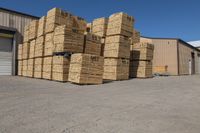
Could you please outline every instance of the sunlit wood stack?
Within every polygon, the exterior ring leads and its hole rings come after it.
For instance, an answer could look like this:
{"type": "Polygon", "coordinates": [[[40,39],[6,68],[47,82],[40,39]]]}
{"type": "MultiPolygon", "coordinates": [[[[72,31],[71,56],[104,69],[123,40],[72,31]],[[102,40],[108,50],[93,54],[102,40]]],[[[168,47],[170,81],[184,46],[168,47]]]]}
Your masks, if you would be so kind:
{"type": "Polygon", "coordinates": [[[34,77],[37,78],[42,78],[42,72],[43,62],[43,58],[35,58],[34,65],[34,77]]]}
{"type": "Polygon", "coordinates": [[[18,75],[21,76],[22,76],[23,68],[23,60],[18,60],[18,75]]]}
{"type": "Polygon", "coordinates": [[[45,79],[51,80],[52,78],[52,69],[53,65],[52,67],[53,63],[53,57],[51,56],[47,57],[44,57],[43,60],[43,67],[42,74],[42,78],[45,79]]]}
{"type": "Polygon", "coordinates": [[[29,60],[25,59],[22,61],[22,76],[27,76],[27,73],[28,61],[29,60]]]}
{"type": "Polygon", "coordinates": [[[122,35],[128,37],[132,37],[133,33],[133,29],[134,19],[131,15],[130,17],[129,15],[122,12],[114,14],[109,17],[107,32],[107,36],[114,35],[122,35]]]}
{"type": "Polygon", "coordinates": [[[38,24],[38,26],[37,37],[43,36],[45,33],[46,17],[47,16],[44,16],[40,18],[38,24]]]}
{"type": "Polygon", "coordinates": [[[133,35],[130,40],[131,40],[131,44],[139,43],[140,41],[140,32],[134,29],[133,31],[133,35]]]}
{"type": "Polygon", "coordinates": [[[54,40],[53,42],[54,36],[54,32],[52,33],[47,33],[45,36],[45,41],[44,45],[45,43],[44,48],[44,56],[52,56],[55,49],[54,40]]]}
{"type": "Polygon", "coordinates": [[[30,22],[29,27],[29,41],[30,41],[36,38],[37,37],[38,25],[38,20],[34,20],[30,22]]]}
{"type": "Polygon", "coordinates": [[[112,80],[127,80],[129,77],[129,59],[125,59],[109,58],[105,58],[104,61],[104,70],[103,79],[112,80]]]}
{"type": "Polygon", "coordinates": [[[33,77],[34,73],[34,59],[28,59],[27,64],[27,77],[33,77]]]}
{"type": "Polygon", "coordinates": [[[146,43],[139,42],[141,43],[137,43],[133,45],[131,45],[131,55],[130,59],[133,60],[152,60],[153,58],[154,45],[149,43],[144,42],[146,43]]]}
{"type": "Polygon", "coordinates": [[[34,58],[35,56],[35,48],[36,40],[32,40],[30,43],[29,56],[29,58],[34,58]]]}
{"type": "Polygon", "coordinates": [[[23,42],[28,42],[29,40],[29,24],[25,26],[24,29],[24,33],[23,42]]]}
{"type": "Polygon", "coordinates": [[[108,18],[103,18],[105,17],[101,18],[100,18],[93,20],[92,25],[92,33],[99,36],[104,37],[106,36],[107,29],[108,23],[108,18]]]}
{"type": "Polygon", "coordinates": [[[119,35],[114,35],[116,36],[107,36],[105,41],[104,56],[105,57],[121,58],[125,58],[129,59],[130,57],[130,41],[128,37],[123,36],[119,35]]]}
{"type": "Polygon", "coordinates": [[[69,72],[69,81],[73,83],[82,84],[102,84],[103,80],[103,57],[87,54],[73,54],[71,57],[70,67],[69,72]]]}
{"type": "Polygon", "coordinates": [[[29,57],[29,53],[30,43],[26,42],[27,43],[23,43],[22,57],[22,59],[28,59],[29,57]]]}
{"type": "Polygon", "coordinates": [[[49,10],[47,14],[46,21],[45,33],[49,33],[54,31],[57,26],[62,25],[67,25],[71,26],[72,24],[73,19],[72,14],[66,12],[58,8],[54,8],[50,10],[49,10]]]}
{"type": "Polygon", "coordinates": [[[41,36],[36,39],[35,50],[35,55],[33,56],[38,57],[43,57],[44,53],[44,43],[45,39],[44,41],[44,36],[41,36]]]}
{"type": "Polygon", "coordinates": [[[52,76],[52,80],[64,82],[68,81],[69,70],[70,62],[70,57],[68,56],[60,55],[57,55],[53,56],[53,63],[52,76]]]}
{"type": "Polygon", "coordinates": [[[23,56],[23,44],[18,44],[18,54],[17,58],[18,60],[22,60],[23,59],[22,54],[23,56]]]}
{"type": "Polygon", "coordinates": [[[84,34],[78,30],[72,28],[72,27],[65,25],[61,26],[59,26],[55,29],[53,42],[54,42],[55,49],[54,52],[67,52],[82,53],[83,51],[84,38],[84,34]]]}
{"type": "Polygon", "coordinates": [[[102,43],[101,42],[101,37],[93,34],[92,33],[88,33],[85,35],[85,39],[84,52],[86,54],[91,54],[100,56],[101,54],[102,43]]]}
{"type": "Polygon", "coordinates": [[[152,77],[152,63],[153,57],[154,45],[151,43],[144,41],[146,42],[141,42],[131,45],[131,50],[130,67],[130,77],[135,78],[148,78],[152,77]]]}
{"type": "Polygon", "coordinates": [[[138,60],[139,61],[135,60],[136,61],[132,60],[134,61],[130,61],[130,77],[135,78],[148,78],[152,77],[152,61],[148,61],[138,60]]]}

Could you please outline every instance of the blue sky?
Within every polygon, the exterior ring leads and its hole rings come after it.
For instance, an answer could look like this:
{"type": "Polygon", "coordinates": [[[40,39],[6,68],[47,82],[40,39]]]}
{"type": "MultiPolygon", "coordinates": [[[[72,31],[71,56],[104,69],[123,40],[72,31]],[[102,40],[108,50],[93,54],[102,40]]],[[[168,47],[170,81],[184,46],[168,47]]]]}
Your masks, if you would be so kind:
{"type": "Polygon", "coordinates": [[[179,38],[181,38],[186,41],[200,40],[200,0],[0,0],[0,6],[6,8],[38,16],[44,16],[48,10],[54,7],[59,7],[76,15],[80,16],[84,18],[89,22],[95,18],[107,16],[111,15],[113,13],[122,11],[134,16],[135,20],[136,20],[135,24],[135,28],[141,32],[143,36],[154,37],[179,38]]]}

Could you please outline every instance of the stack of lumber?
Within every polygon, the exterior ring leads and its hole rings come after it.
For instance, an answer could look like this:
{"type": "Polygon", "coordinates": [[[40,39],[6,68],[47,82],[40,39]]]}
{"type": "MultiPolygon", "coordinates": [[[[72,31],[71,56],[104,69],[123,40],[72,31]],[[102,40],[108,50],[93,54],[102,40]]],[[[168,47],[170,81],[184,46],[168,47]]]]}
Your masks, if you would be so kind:
{"type": "Polygon", "coordinates": [[[22,60],[18,60],[18,75],[20,76],[24,75],[22,74],[23,70],[23,61],[22,60]]]}
{"type": "Polygon", "coordinates": [[[73,19],[72,18],[72,14],[66,12],[58,8],[54,8],[50,10],[49,10],[47,14],[46,20],[45,33],[50,33],[54,31],[57,26],[62,25],[67,25],[71,26],[72,24],[73,19]]]}
{"type": "Polygon", "coordinates": [[[34,75],[33,76],[34,72],[34,59],[28,59],[27,62],[27,77],[33,77],[34,75]]]}
{"type": "Polygon", "coordinates": [[[24,28],[24,33],[23,42],[28,42],[29,40],[29,25],[26,25],[24,28]]]}
{"type": "Polygon", "coordinates": [[[23,56],[23,44],[18,44],[18,58],[16,59],[20,60],[24,59],[23,58],[22,54],[23,56]]]}
{"type": "Polygon", "coordinates": [[[93,20],[92,25],[92,33],[94,33],[96,35],[103,37],[107,36],[106,35],[108,23],[108,18],[103,18],[105,17],[101,18],[100,18],[93,20]]]}
{"type": "Polygon", "coordinates": [[[30,45],[29,54],[29,58],[34,58],[35,56],[35,50],[36,40],[32,40],[31,42],[30,40],[30,45]]]}
{"type": "Polygon", "coordinates": [[[105,58],[104,61],[104,70],[103,79],[114,80],[124,80],[128,79],[129,71],[129,59],[124,59],[120,58],[122,59],[112,58],[105,58]]]}
{"type": "Polygon", "coordinates": [[[103,57],[97,56],[96,55],[84,54],[79,53],[77,54],[73,54],[71,57],[70,67],[69,72],[69,78],[68,80],[73,83],[82,84],[102,84],[103,80],[103,60],[104,62],[103,57]]]}
{"type": "Polygon", "coordinates": [[[107,35],[105,39],[104,54],[105,59],[104,60],[104,74],[103,78],[109,80],[125,80],[129,78],[129,67],[126,66],[129,66],[130,50],[130,46],[131,42],[129,38],[132,36],[133,36],[133,25],[134,21],[133,17],[126,15],[128,14],[122,13],[118,13],[111,15],[109,18],[107,31],[107,35]]]}
{"type": "Polygon", "coordinates": [[[132,16],[129,16],[129,15],[122,12],[114,14],[109,17],[107,32],[107,36],[114,35],[122,35],[127,37],[131,37],[133,34],[133,28],[134,20],[132,16]]]}
{"type": "Polygon", "coordinates": [[[87,29],[87,23],[83,18],[76,16],[72,16],[73,19],[72,26],[73,29],[79,30],[80,33],[84,33],[87,29]]]}
{"type": "Polygon", "coordinates": [[[26,78],[27,74],[28,60],[26,59],[25,58],[22,62],[22,76],[25,76],[26,78]]]}
{"type": "Polygon", "coordinates": [[[59,26],[55,29],[54,33],[54,37],[53,41],[55,48],[54,52],[68,52],[81,53],[83,52],[84,38],[84,33],[80,32],[80,30],[76,30],[69,26],[65,25],[61,26],[59,26]]]}
{"type": "Polygon", "coordinates": [[[44,36],[41,36],[36,39],[35,49],[35,53],[34,57],[37,57],[35,58],[39,57],[43,57],[44,53],[44,40],[45,42],[44,36]]]}
{"type": "Polygon", "coordinates": [[[45,33],[45,28],[46,20],[46,16],[44,16],[40,18],[38,24],[38,28],[37,37],[43,36],[45,33]]]}
{"type": "Polygon", "coordinates": [[[86,54],[91,54],[100,56],[101,54],[102,43],[101,42],[101,37],[93,34],[92,33],[88,33],[85,35],[85,39],[84,52],[86,54]]]}
{"type": "Polygon", "coordinates": [[[53,56],[53,61],[52,76],[52,80],[63,82],[69,81],[68,80],[69,69],[70,63],[70,57],[63,55],[57,55],[53,56]]]}
{"type": "Polygon", "coordinates": [[[104,53],[104,57],[122,58],[126,58],[129,59],[130,57],[130,42],[129,38],[121,35],[117,35],[113,36],[107,36],[105,42],[104,53]]]}
{"type": "Polygon", "coordinates": [[[152,66],[153,54],[154,48],[153,44],[144,42],[138,42],[140,43],[136,43],[132,45],[131,46],[131,50],[130,67],[130,77],[133,78],[148,78],[152,77],[152,66]]]}
{"type": "Polygon", "coordinates": [[[42,71],[43,67],[42,69],[43,65],[43,58],[35,58],[34,65],[34,78],[42,78],[42,71]]]}
{"type": "Polygon", "coordinates": [[[54,32],[52,33],[48,33],[45,35],[45,39],[44,52],[44,56],[52,56],[54,51],[55,47],[53,39],[54,37],[54,32]]]}
{"type": "Polygon", "coordinates": [[[27,42],[23,44],[22,56],[22,60],[23,58],[24,60],[29,58],[29,49],[30,43],[27,42]]]}
{"type": "Polygon", "coordinates": [[[43,65],[42,78],[45,79],[51,80],[52,78],[52,71],[53,57],[51,56],[49,57],[44,57],[43,60],[43,65]]]}
{"type": "Polygon", "coordinates": [[[30,22],[29,27],[29,40],[32,40],[36,38],[37,37],[38,27],[38,20],[34,20],[30,22]]]}
{"type": "Polygon", "coordinates": [[[133,32],[133,36],[131,38],[131,44],[139,43],[140,41],[140,32],[134,29],[133,32]]]}

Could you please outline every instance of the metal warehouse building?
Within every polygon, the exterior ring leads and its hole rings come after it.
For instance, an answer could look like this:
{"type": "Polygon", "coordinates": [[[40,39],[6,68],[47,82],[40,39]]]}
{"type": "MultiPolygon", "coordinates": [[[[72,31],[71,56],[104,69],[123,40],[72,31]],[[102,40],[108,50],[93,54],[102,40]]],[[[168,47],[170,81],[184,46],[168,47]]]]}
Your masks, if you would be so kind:
{"type": "Polygon", "coordinates": [[[17,64],[16,60],[17,52],[17,47],[19,43],[22,43],[23,38],[23,34],[24,28],[26,24],[31,23],[29,22],[36,19],[40,19],[39,18],[34,16],[18,12],[10,10],[3,8],[0,7],[0,75],[16,75],[16,68],[17,64]]]}
{"type": "Polygon", "coordinates": [[[200,50],[186,42],[180,39],[174,38],[155,38],[141,37],[141,40],[147,40],[149,39],[153,43],[155,48],[154,51],[153,67],[167,66],[167,72],[171,75],[181,75],[196,74],[200,73],[200,50]]]}

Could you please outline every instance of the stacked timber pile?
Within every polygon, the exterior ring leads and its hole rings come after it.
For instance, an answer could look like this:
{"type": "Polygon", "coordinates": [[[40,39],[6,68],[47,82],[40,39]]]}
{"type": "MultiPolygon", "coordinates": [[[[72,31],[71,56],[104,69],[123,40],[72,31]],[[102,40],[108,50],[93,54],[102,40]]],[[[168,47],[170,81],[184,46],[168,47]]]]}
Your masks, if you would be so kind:
{"type": "Polygon", "coordinates": [[[106,35],[108,23],[108,18],[103,18],[105,17],[101,18],[100,18],[93,20],[92,24],[92,28],[91,32],[96,35],[103,37],[107,36],[106,35]]]}
{"type": "Polygon", "coordinates": [[[22,58],[23,53],[22,52],[23,46],[24,45],[20,44],[18,46],[18,59],[17,57],[18,61],[18,75],[22,76],[23,64],[23,56],[22,58]]]}
{"type": "Polygon", "coordinates": [[[54,36],[54,43],[53,41],[55,48],[55,52],[68,52],[79,53],[83,52],[84,38],[84,33],[80,32],[80,31],[75,29],[72,27],[65,25],[61,26],[59,26],[55,29],[54,36]]]}
{"type": "Polygon", "coordinates": [[[107,35],[105,40],[104,55],[104,73],[103,78],[109,80],[125,80],[129,78],[129,68],[130,48],[130,42],[129,38],[133,35],[133,25],[134,21],[133,17],[126,15],[128,14],[122,13],[118,13],[111,15],[109,18],[107,30],[107,35]]]}
{"type": "Polygon", "coordinates": [[[103,57],[89,54],[73,54],[71,58],[69,73],[69,81],[73,83],[82,84],[102,84],[103,80],[103,57]]]}
{"type": "Polygon", "coordinates": [[[83,53],[87,54],[91,54],[100,56],[101,54],[102,45],[101,42],[101,37],[90,33],[87,33],[85,36],[85,40],[84,49],[83,53]]]}
{"type": "Polygon", "coordinates": [[[64,82],[68,81],[69,70],[70,62],[70,55],[61,55],[57,54],[59,55],[54,55],[53,58],[52,79],[56,81],[60,81],[64,82]]]}
{"type": "Polygon", "coordinates": [[[130,67],[130,77],[133,78],[148,78],[152,77],[152,65],[153,55],[154,47],[152,43],[144,42],[138,42],[140,43],[136,43],[132,45],[131,46],[131,50],[130,67]]]}

